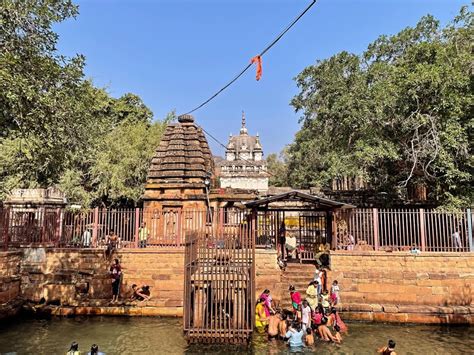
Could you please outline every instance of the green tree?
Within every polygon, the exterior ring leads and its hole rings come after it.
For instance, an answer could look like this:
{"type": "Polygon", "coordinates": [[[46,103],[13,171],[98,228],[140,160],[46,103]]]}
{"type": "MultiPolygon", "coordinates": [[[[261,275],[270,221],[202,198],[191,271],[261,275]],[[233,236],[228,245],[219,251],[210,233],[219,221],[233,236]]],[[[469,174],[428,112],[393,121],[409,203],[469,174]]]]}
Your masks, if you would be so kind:
{"type": "Polygon", "coordinates": [[[407,28],[393,36],[381,36],[360,56],[343,52],[304,69],[296,79],[301,92],[291,101],[295,109],[303,112],[302,126],[289,150],[289,179],[292,184],[302,187],[312,185],[329,186],[331,180],[341,176],[363,176],[376,191],[384,191],[398,197],[408,187],[427,186],[430,200],[443,204],[459,205],[473,202],[473,174],[472,61],[472,44],[473,32],[472,13],[464,7],[458,16],[446,28],[440,28],[439,22],[431,16],[423,17],[415,28],[407,28]]]}
{"type": "Polygon", "coordinates": [[[269,179],[269,185],[279,187],[288,186],[288,169],[287,167],[285,151],[283,151],[279,156],[275,153],[269,154],[266,159],[267,165],[267,169],[270,174],[269,179]]]}
{"type": "Polygon", "coordinates": [[[56,47],[58,36],[52,29],[53,24],[78,15],[78,8],[67,0],[4,0],[0,5],[0,200],[14,188],[29,188],[59,185],[71,201],[86,206],[100,202],[104,204],[137,201],[144,182],[144,172],[149,161],[150,153],[159,142],[164,123],[160,121],[152,122],[153,115],[140,98],[133,94],[127,94],[117,99],[112,97],[103,89],[95,87],[92,82],[84,79],[85,58],[79,55],[70,59],[57,54],[56,47]]]}

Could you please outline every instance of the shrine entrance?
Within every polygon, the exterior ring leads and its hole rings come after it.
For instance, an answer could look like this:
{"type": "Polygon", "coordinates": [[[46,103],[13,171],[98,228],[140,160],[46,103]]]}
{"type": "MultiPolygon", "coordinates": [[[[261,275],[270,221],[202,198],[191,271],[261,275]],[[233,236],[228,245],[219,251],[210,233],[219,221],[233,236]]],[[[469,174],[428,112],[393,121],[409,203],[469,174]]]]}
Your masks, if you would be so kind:
{"type": "Polygon", "coordinates": [[[335,213],[345,209],[350,209],[356,207],[347,204],[307,194],[299,191],[294,190],[289,192],[245,203],[245,206],[251,210],[253,214],[257,215],[256,230],[256,248],[274,248],[279,251],[283,248],[281,235],[283,226],[286,243],[293,244],[296,250],[293,261],[314,261],[319,246],[329,244],[333,249],[336,245],[336,233],[335,213]]]}
{"type": "Polygon", "coordinates": [[[210,224],[211,228],[204,226],[188,232],[185,238],[185,278],[184,331],[189,342],[212,343],[245,343],[249,341],[253,330],[255,282],[255,244],[254,227],[256,219],[254,215],[237,210],[213,211],[214,220],[210,224]]]}

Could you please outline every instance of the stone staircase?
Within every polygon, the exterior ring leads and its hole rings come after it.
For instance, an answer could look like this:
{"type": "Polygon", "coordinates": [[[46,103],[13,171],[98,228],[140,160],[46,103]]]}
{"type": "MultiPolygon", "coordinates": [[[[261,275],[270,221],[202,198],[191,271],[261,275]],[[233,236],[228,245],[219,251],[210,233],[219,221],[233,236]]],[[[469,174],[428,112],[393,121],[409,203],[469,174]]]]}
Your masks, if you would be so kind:
{"type": "Polygon", "coordinates": [[[296,290],[301,293],[302,298],[304,299],[305,293],[306,290],[310,281],[313,280],[315,269],[314,265],[310,264],[288,263],[286,270],[282,273],[281,281],[278,285],[278,287],[281,291],[282,295],[281,301],[279,306],[286,309],[291,309],[291,302],[289,293],[288,289],[290,284],[291,285],[295,286],[296,290]]]}

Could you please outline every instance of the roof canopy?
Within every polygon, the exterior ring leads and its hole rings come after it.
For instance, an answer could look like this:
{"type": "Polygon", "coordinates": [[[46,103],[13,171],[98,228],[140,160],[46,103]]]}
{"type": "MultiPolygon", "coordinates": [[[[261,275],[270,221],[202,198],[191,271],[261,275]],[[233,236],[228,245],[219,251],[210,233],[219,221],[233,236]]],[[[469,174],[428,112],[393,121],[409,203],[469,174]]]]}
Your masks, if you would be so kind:
{"type": "Polygon", "coordinates": [[[355,208],[355,206],[348,204],[327,199],[294,190],[292,191],[245,203],[245,206],[249,208],[270,209],[301,209],[324,210],[346,209],[355,208]],[[269,206],[274,202],[274,206],[269,206]]]}

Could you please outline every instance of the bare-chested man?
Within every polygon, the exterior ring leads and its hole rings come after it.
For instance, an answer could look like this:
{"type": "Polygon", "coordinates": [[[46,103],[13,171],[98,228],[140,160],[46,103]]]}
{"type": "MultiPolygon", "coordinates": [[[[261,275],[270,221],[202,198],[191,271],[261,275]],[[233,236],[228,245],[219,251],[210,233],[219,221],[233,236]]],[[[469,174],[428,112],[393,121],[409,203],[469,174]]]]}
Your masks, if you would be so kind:
{"type": "Polygon", "coordinates": [[[268,323],[268,339],[270,340],[274,338],[277,338],[279,334],[279,324],[281,320],[281,314],[277,310],[275,315],[270,315],[268,323]]]}
{"type": "Polygon", "coordinates": [[[278,328],[279,335],[282,340],[285,340],[286,338],[286,334],[288,330],[287,317],[287,316],[288,315],[285,314],[281,315],[281,320],[279,321],[278,328]]]}

